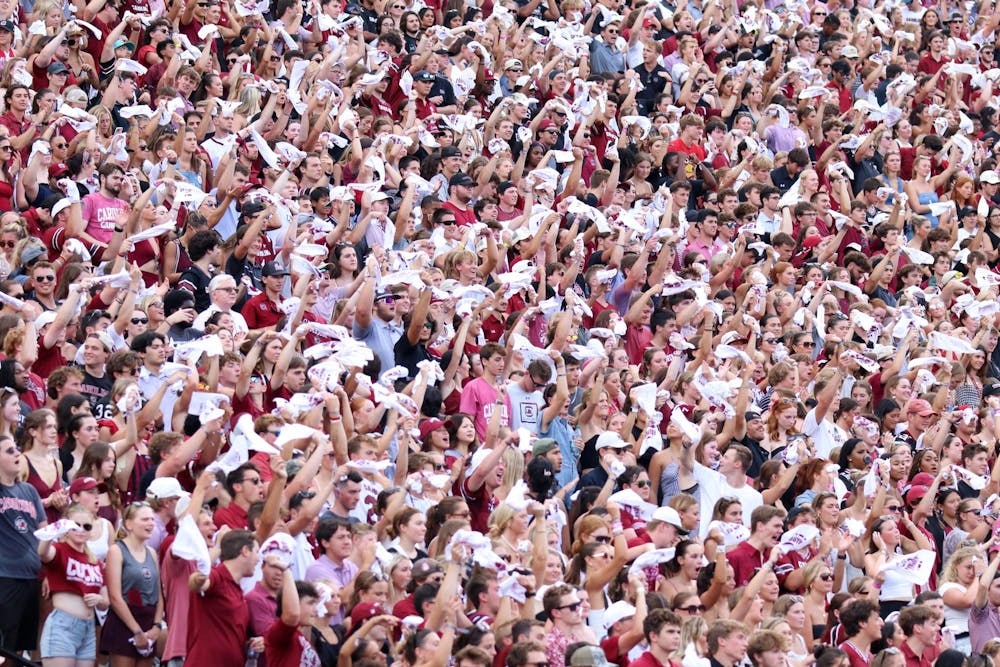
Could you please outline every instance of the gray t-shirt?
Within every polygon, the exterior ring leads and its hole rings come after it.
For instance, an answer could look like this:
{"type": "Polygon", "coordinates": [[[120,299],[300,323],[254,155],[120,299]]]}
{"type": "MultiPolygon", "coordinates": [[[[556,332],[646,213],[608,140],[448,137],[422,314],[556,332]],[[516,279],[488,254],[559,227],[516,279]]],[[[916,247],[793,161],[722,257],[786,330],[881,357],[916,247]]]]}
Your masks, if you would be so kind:
{"type": "Polygon", "coordinates": [[[511,383],[506,386],[512,412],[510,422],[510,429],[515,430],[523,426],[533,433],[537,434],[539,430],[541,417],[540,413],[544,406],[542,392],[537,390],[530,392],[526,392],[516,383],[511,383]]]}
{"type": "Polygon", "coordinates": [[[38,549],[38,541],[33,532],[47,520],[41,499],[36,489],[27,483],[18,482],[11,486],[0,485],[0,577],[18,579],[37,579],[41,565],[38,549]]]}

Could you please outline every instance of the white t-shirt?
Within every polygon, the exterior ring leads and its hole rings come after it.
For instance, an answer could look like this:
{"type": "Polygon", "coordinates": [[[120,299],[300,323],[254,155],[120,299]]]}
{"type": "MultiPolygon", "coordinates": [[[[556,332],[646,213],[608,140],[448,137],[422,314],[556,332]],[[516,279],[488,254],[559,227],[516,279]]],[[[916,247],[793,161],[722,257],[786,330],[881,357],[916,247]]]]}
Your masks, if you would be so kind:
{"type": "Polygon", "coordinates": [[[712,520],[712,510],[718,500],[724,497],[734,497],[740,500],[742,508],[744,525],[750,526],[750,519],[752,511],[762,505],[763,501],[761,493],[748,485],[737,488],[730,485],[722,474],[695,462],[693,474],[699,485],[700,506],[701,508],[700,533],[704,538],[708,532],[708,526],[712,520]]]}
{"type": "Polygon", "coordinates": [[[805,434],[813,439],[817,453],[820,457],[829,458],[830,451],[838,444],[835,430],[836,428],[835,424],[824,419],[818,423],[816,413],[816,408],[812,408],[807,415],[804,421],[803,430],[805,434]]]}
{"type": "Polygon", "coordinates": [[[511,411],[510,428],[515,430],[523,426],[532,433],[538,433],[540,420],[540,413],[544,405],[544,401],[541,391],[526,392],[516,383],[508,383],[507,388],[507,393],[510,401],[511,411]]]}

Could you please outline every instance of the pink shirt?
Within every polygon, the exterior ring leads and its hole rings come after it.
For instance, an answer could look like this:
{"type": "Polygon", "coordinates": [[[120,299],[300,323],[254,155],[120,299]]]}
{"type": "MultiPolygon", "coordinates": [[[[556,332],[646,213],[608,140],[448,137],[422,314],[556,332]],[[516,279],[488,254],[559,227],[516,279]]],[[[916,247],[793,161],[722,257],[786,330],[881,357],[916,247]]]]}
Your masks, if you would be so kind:
{"type": "Polygon", "coordinates": [[[103,244],[109,243],[114,231],[119,212],[123,211],[127,212],[130,210],[127,202],[117,198],[107,198],[97,192],[84,197],[82,201],[82,216],[86,223],[86,233],[103,244]]]}
{"type": "MultiPolygon", "coordinates": [[[[498,395],[498,391],[494,388],[484,379],[480,377],[471,381],[463,388],[460,408],[460,412],[474,416],[474,422],[478,437],[480,441],[485,440],[487,425],[495,410],[498,395]]],[[[509,398],[505,398],[505,404],[503,413],[501,417],[501,426],[510,426],[510,418],[511,410],[509,398]]]]}

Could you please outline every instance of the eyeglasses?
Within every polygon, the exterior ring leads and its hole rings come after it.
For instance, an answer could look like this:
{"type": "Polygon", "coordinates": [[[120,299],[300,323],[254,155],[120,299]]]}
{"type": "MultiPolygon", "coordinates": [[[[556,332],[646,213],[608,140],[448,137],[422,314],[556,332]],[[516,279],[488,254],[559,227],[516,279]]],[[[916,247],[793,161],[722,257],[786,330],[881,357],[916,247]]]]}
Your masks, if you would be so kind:
{"type": "Polygon", "coordinates": [[[130,319],[131,324],[135,325],[144,324],[148,324],[149,320],[148,318],[135,317],[130,319]]]}
{"type": "Polygon", "coordinates": [[[835,576],[831,573],[825,573],[818,575],[821,580],[826,582],[833,581],[834,577],[835,576]]]}
{"type": "Polygon", "coordinates": [[[611,543],[612,539],[610,536],[602,535],[600,536],[594,536],[593,539],[597,542],[603,544],[607,544],[611,543]]]}
{"type": "Polygon", "coordinates": [[[674,611],[682,611],[686,612],[690,614],[700,613],[704,613],[708,608],[703,604],[698,604],[696,605],[690,605],[682,607],[677,607],[674,611]]]}
{"type": "Polygon", "coordinates": [[[215,288],[219,291],[223,291],[229,293],[235,293],[239,290],[238,289],[237,287],[218,287],[220,288],[215,288]]]}
{"type": "Polygon", "coordinates": [[[39,276],[35,276],[34,279],[37,282],[53,282],[57,279],[55,275],[41,275],[39,276]]]}

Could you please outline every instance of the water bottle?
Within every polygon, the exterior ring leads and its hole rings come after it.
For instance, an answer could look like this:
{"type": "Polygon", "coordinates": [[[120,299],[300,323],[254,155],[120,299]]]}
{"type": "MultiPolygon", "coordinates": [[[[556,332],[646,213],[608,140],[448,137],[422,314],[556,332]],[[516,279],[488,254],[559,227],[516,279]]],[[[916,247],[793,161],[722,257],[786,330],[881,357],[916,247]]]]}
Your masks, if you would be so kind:
{"type": "Polygon", "coordinates": [[[257,667],[258,663],[258,658],[260,654],[256,651],[251,648],[247,652],[247,658],[245,662],[245,667],[257,667]]]}

